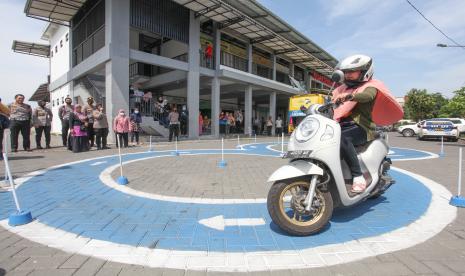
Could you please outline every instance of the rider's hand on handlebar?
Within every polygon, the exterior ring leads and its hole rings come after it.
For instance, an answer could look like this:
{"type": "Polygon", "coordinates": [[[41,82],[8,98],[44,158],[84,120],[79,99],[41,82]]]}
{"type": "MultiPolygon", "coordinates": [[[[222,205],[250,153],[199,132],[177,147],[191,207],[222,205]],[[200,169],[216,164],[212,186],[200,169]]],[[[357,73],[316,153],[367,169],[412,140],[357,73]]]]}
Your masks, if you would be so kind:
{"type": "Polygon", "coordinates": [[[353,99],[353,95],[350,93],[343,93],[345,94],[341,94],[334,97],[332,101],[337,104],[341,104],[347,101],[351,101],[353,99]]]}

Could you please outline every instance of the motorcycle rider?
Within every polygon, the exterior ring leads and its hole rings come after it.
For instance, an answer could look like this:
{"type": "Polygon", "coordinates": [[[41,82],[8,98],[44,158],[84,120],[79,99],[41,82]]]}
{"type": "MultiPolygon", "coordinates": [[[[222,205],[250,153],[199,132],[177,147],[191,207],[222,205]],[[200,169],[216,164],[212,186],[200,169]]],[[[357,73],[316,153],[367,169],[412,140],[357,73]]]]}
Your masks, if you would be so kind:
{"type": "Polygon", "coordinates": [[[351,192],[356,193],[361,193],[366,189],[367,185],[366,180],[363,176],[355,147],[366,143],[375,139],[375,131],[376,125],[372,118],[372,112],[378,92],[379,88],[376,83],[372,85],[370,84],[373,74],[373,63],[372,58],[364,55],[354,55],[343,59],[336,68],[340,70],[344,73],[344,83],[334,91],[332,101],[334,102],[345,103],[335,110],[335,119],[340,122],[341,130],[341,154],[351,170],[353,181],[351,192]]]}

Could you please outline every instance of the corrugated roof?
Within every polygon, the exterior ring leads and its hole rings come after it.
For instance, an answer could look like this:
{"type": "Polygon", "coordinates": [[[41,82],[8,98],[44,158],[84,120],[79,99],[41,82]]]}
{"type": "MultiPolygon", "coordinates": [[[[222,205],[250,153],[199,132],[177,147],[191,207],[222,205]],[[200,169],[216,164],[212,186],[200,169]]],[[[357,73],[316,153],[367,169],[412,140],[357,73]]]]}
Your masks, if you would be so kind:
{"type": "Polygon", "coordinates": [[[29,42],[20,41],[14,40],[12,46],[13,51],[19,53],[37,56],[43,57],[47,57],[48,58],[50,54],[50,46],[45,44],[41,44],[29,42]]]}
{"type": "Polygon", "coordinates": [[[338,61],[333,57],[313,42],[297,31],[277,16],[265,8],[254,0],[172,0],[196,12],[196,16],[204,16],[220,23],[220,28],[228,28],[233,30],[248,38],[253,43],[259,43],[270,48],[276,53],[284,56],[296,63],[300,63],[323,74],[328,75],[332,73],[334,67],[338,61]]]}
{"type": "Polygon", "coordinates": [[[34,93],[30,98],[29,101],[38,101],[43,100],[46,102],[50,102],[50,98],[49,83],[44,83],[39,86],[34,93]]]}
{"type": "Polygon", "coordinates": [[[47,21],[69,26],[69,23],[72,18],[87,0],[27,0],[24,11],[27,16],[47,21]]]}

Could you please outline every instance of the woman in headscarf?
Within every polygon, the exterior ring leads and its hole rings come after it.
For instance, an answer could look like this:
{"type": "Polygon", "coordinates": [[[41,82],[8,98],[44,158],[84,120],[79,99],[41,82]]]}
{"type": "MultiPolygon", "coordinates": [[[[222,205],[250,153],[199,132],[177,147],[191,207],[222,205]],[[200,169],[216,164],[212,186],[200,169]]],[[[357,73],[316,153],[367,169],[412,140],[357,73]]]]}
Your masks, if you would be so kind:
{"type": "Polygon", "coordinates": [[[113,124],[113,129],[117,137],[116,142],[117,140],[117,145],[118,147],[118,142],[120,143],[121,147],[128,147],[128,136],[130,129],[130,122],[129,117],[128,117],[123,109],[120,109],[118,114],[115,118],[113,124]]]}
{"type": "Polygon", "coordinates": [[[88,118],[86,114],[82,112],[82,105],[75,105],[74,112],[70,113],[69,120],[69,124],[71,129],[72,141],[70,151],[71,149],[74,153],[88,151],[89,149],[88,137],[87,134],[88,118]]]}

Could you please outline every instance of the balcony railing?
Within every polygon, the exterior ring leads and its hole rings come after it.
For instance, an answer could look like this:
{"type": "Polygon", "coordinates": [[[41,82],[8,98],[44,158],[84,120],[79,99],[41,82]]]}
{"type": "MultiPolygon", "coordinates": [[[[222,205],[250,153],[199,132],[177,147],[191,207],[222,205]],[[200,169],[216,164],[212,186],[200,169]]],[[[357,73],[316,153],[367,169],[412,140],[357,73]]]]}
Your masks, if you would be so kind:
{"type": "Polygon", "coordinates": [[[223,65],[236,69],[247,72],[247,71],[248,60],[222,51],[221,54],[220,59],[220,63],[223,65]]]}

